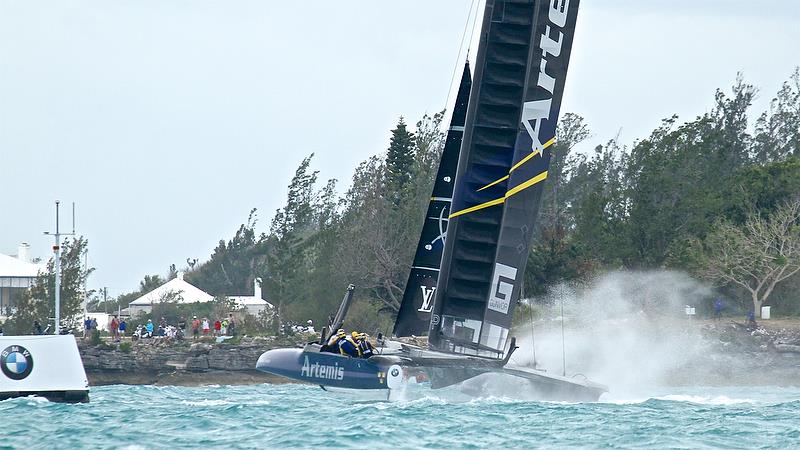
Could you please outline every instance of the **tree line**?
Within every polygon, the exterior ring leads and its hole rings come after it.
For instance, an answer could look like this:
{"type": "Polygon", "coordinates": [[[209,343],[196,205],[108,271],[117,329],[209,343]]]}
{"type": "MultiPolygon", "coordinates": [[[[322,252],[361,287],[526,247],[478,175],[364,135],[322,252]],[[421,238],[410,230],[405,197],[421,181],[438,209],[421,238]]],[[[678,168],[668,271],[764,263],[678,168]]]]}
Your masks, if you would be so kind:
{"type": "MultiPolygon", "coordinates": [[[[711,110],[682,124],[676,115],[665,119],[646,137],[627,146],[613,138],[589,151],[577,151],[593,138],[588,124],[577,114],[565,113],[560,121],[538,223],[524,277],[523,297],[540,297],[559,282],[585,282],[608,270],[641,270],[659,268],[683,270],[714,283],[721,293],[745,310],[771,303],[787,313],[800,313],[797,291],[800,266],[800,229],[797,224],[800,194],[800,72],[795,71],[772,99],[767,109],[756,116],[750,111],[758,90],[739,77],[729,91],[716,90],[711,110]]],[[[229,240],[221,240],[206,262],[187,260],[185,280],[213,295],[250,294],[254,278],[262,278],[265,298],[275,306],[275,327],[286,321],[323,323],[336,308],[348,284],[357,285],[350,326],[368,332],[389,331],[400,302],[445,140],[442,113],[422,116],[412,131],[402,116],[397,123],[386,150],[358,165],[348,188],[340,195],[337,180],[319,180],[311,154],[302,160],[288,186],[286,203],[273,214],[269,227],[260,228],[255,208],[229,240]]],[[[108,301],[115,309],[176,275],[174,264],[166,278],[156,275],[146,277],[137,290],[108,301]]],[[[32,297],[47,295],[46,291],[33,289],[32,297]]]]}

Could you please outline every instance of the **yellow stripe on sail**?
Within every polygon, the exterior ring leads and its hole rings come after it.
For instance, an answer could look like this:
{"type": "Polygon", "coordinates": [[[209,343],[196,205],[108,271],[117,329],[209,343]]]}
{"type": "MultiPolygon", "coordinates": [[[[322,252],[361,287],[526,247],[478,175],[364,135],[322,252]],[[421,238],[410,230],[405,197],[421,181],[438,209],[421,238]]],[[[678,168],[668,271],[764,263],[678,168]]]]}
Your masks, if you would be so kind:
{"type": "Polygon", "coordinates": [[[521,191],[542,181],[548,177],[548,171],[544,171],[538,175],[519,185],[514,187],[506,193],[505,198],[511,197],[521,191]]]}
{"type": "Polygon", "coordinates": [[[537,155],[541,155],[543,150],[553,145],[555,141],[555,137],[552,138],[544,144],[541,150],[538,149],[534,151],[521,160],[516,164],[512,166],[509,172],[509,174],[525,163],[533,157],[537,155]]]}
{"type": "Polygon", "coordinates": [[[478,192],[488,188],[497,184],[508,179],[509,177],[509,175],[507,175],[485,186],[480,188],[477,190],[478,192]]]}
{"type": "Polygon", "coordinates": [[[481,191],[497,184],[508,179],[511,173],[518,168],[524,164],[532,158],[537,155],[541,155],[543,150],[554,144],[556,138],[552,138],[544,144],[541,150],[538,149],[533,151],[509,169],[509,174],[482,187],[477,190],[477,193],[481,191]]]}
{"type": "Polygon", "coordinates": [[[482,209],[499,204],[503,203],[505,200],[504,196],[500,198],[495,199],[475,206],[458,211],[449,215],[449,218],[453,218],[461,215],[466,214],[482,209]]]}
{"type": "Polygon", "coordinates": [[[508,191],[503,197],[486,202],[478,205],[455,212],[449,215],[449,218],[452,218],[480,210],[489,207],[504,203],[506,199],[546,179],[548,175],[547,170],[541,173],[524,182],[508,191]]]}

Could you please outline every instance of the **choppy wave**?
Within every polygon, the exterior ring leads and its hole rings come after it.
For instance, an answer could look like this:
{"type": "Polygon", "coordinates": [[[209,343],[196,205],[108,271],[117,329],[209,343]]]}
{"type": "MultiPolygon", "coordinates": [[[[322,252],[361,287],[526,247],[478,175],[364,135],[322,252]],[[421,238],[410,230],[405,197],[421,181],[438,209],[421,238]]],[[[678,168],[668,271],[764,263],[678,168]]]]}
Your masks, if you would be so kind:
{"type": "Polygon", "coordinates": [[[90,404],[74,405],[53,404],[33,397],[0,402],[3,435],[2,448],[118,448],[141,449],[217,447],[242,448],[439,448],[690,447],[791,447],[800,445],[800,389],[778,388],[696,388],[683,390],[646,392],[596,403],[573,404],[531,401],[510,396],[471,398],[453,390],[413,392],[391,401],[365,401],[331,394],[311,385],[261,385],[257,386],[222,386],[191,388],[151,386],[112,386],[93,388],[90,404]]]}

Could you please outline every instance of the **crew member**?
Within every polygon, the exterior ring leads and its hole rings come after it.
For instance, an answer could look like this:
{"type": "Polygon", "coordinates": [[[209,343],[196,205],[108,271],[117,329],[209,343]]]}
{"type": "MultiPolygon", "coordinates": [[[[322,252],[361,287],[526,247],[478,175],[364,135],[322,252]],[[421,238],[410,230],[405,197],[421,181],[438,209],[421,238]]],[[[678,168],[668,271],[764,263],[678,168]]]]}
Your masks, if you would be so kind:
{"type": "Polygon", "coordinates": [[[344,338],[346,334],[343,329],[339,329],[336,333],[331,335],[328,341],[321,347],[320,351],[323,352],[340,353],[338,343],[340,339],[344,338]]]}
{"type": "MultiPolygon", "coordinates": [[[[355,342],[352,337],[344,333],[342,329],[342,335],[337,342],[340,354],[347,356],[354,357],[359,357],[359,353],[358,348],[355,342]]],[[[357,334],[355,331],[353,334],[357,334]]]]}
{"type": "Polygon", "coordinates": [[[360,357],[365,358],[369,358],[375,354],[375,348],[368,339],[368,335],[365,333],[360,333],[356,338],[356,342],[360,357]]]}

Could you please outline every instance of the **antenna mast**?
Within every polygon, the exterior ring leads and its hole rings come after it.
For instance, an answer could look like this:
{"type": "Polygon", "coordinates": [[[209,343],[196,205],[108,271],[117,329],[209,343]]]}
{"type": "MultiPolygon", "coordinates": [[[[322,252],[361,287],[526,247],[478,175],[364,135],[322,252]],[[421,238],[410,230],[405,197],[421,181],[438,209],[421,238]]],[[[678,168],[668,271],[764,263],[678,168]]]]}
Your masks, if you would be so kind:
{"type": "Polygon", "coordinates": [[[59,335],[60,333],[60,302],[61,280],[61,236],[75,236],[75,205],[73,201],[72,207],[73,215],[72,219],[73,225],[72,233],[60,233],[59,224],[59,210],[60,200],[55,200],[56,212],[56,220],[55,233],[44,232],[45,235],[53,235],[55,239],[55,243],[53,247],[54,255],[55,289],[55,319],[54,334],[59,335]]]}

